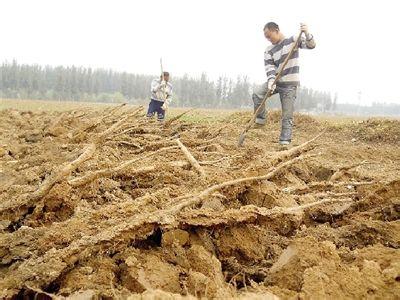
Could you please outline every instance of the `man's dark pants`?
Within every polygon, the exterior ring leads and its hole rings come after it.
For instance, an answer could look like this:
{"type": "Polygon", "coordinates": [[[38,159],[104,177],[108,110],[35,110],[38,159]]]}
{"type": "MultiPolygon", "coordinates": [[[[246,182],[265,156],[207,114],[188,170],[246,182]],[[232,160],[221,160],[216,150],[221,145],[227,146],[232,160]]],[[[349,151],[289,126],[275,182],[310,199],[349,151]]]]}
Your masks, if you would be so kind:
{"type": "Polygon", "coordinates": [[[163,121],[165,118],[165,112],[162,108],[162,106],[164,103],[164,102],[151,99],[147,113],[147,117],[153,117],[157,112],[157,118],[159,121],[163,121]]]}

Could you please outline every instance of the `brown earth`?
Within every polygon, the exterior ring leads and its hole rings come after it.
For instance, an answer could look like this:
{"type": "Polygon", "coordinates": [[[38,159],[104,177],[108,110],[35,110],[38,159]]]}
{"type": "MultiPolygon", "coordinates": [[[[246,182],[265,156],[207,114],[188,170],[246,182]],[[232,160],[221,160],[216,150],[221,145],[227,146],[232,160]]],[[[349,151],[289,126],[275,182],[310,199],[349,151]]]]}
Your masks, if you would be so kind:
{"type": "Polygon", "coordinates": [[[400,136],[400,121],[375,119],[337,124],[302,115],[296,115],[295,139],[290,149],[281,149],[276,142],[279,132],[279,113],[271,112],[267,127],[249,131],[243,148],[237,148],[238,134],[252,115],[245,111],[201,121],[195,112],[164,125],[145,119],[140,109],[124,106],[56,112],[25,112],[14,110],[0,111],[0,286],[1,298],[17,299],[69,297],[73,299],[116,298],[141,299],[174,299],[203,297],[257,299],[333,298],[338,299],[394,299],[400,295],[400,136]],[[190,162],[187,151],[195,157],[190,162]],[[323,135],[307,143],[323,131],[323,135]]]}

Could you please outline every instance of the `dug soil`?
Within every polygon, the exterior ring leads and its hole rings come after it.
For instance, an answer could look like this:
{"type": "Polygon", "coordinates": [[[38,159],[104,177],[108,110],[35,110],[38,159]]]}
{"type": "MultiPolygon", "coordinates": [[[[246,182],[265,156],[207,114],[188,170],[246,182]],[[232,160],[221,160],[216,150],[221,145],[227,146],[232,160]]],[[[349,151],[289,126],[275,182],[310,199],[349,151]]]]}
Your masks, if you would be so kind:
{"type": "Polygon", "coordinates": [[[164,124],[146,119],[141,107],[118,106],[103,108],[91,108],[61,112],[29,112],[6,110],[0,113],[0,297],[8,299],[52,298],[91,299],[105,298],[154,299],[228,298],[251,299],[394,299],[400,295],[400,122],[391,120],[349,121],[341,125],[296,114],[293,144],[286,149],[277,145],[280,128],[280,112],[270,112],[266,127],[249,130],[242,148],[237,145],[240,133],[251,116],[251,112],[238,112],[217,118],[189,118],[197,113],[193,111],[180,118],[171,118],[164,124]]]}

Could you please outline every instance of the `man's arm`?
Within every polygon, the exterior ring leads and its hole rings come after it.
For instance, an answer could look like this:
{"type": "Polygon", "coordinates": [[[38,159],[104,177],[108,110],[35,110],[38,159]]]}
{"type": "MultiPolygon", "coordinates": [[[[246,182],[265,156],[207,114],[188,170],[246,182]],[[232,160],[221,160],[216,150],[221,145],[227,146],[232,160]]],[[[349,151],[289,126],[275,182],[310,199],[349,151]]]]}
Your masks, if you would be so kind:
{"type": "Polygon", "coordinates": [[[167,104],[171,103],[172,99],[173,92],[172,87],[172,86],[168,84],[168,88],[166,90],[166,100],[164,100],[168,103],[167,104]]]}
{"type": "Polygon", "coordinates": [[[165,92],[166,97],[162,106],[160,107],[164,110],[166,110],[167,109],[169,104],[171,103],[172,99],[172,86],[169,84],[167,84],[165,92]]]}
{"type": "Polygon", "coordinates": [[[316,45],[313,35],[309,33],[308,28],[309,27],[305,24],[301,24],[301,31],[304,32],[306,38],[302,37],[300,42],[299,44],[299,48],[304,49],[314,49],[316,45]]]}
{"type": "Polygon", "coordinates": [[[267,78],[267,82],[272,82],[275,80],[276,76],[276,67],[274,63],[273,59],[269,52],[270,51],[265,51],[264,56],[264,60],[265,70],[267,78]]]}

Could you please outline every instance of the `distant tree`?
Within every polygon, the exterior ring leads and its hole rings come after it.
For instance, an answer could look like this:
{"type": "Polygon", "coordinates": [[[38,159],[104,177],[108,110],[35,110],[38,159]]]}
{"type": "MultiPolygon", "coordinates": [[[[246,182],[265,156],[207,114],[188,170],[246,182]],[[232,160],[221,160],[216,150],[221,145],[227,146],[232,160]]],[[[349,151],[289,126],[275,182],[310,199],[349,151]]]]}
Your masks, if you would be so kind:
{"type": "Polygon", "coordinates": [[[216,96],[217,102],[218,107],[222,107],[223,105],[222,98],[223,100],[223,78],[220,76],[217,81],[216,88],[216,96]]]}
{"type": "Polygon", "coordinates": [[[337,92],[335,92],[332,105],[332,111],[336,111],[337,107],[337,100],[338,96],[337,92]]]}

